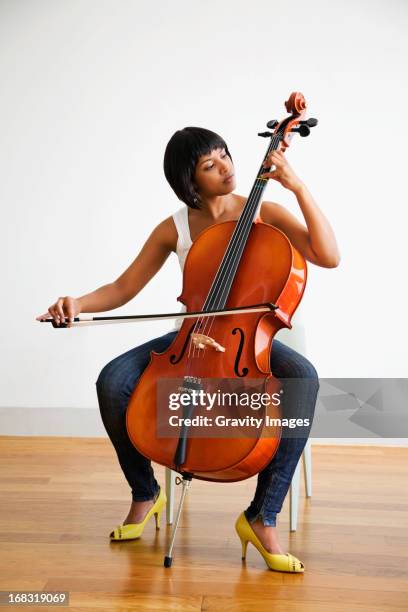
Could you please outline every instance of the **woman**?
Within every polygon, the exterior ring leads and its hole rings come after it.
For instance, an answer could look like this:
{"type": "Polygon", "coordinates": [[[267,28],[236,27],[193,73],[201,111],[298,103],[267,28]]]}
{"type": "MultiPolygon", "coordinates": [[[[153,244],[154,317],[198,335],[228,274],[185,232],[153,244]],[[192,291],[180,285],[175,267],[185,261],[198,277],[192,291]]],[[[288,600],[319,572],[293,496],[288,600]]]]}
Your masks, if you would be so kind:
{"type": "MultiPolygon", "coordinates": [[[[179,199],[186,205],[155,227],[135,260],[117,280],[79,298],[62,297],[37,319],[53,317],[58,325],[66,317],[71,321],[78,313],[108,311],[123,305],[137,295],[162,266],[171,252],[177,253],[182,271],[188,250],[199,233],[207,227],[216,223],[238,219],[246,201],[245,197],[234,193],[235,179],[233,162],[226,144],[220,136],[204,128],[188,127],[175,133],[167,145],[164,158],[164,172],[169,183],[179,199]]],[[[181,323],[180,319],[176,328],[164,335],[135,348],[112,360],[102,369],[96,384],[102,420],[117,453],[120,464],[132,491],[132,503],[128,514],[122,525],[109,534],[112,540],[139,538],[149,518],[154,515],[158,527],[160,514],[166,502],[165,494],[157,483],[149,460],[140,454],[128,439],[125,420],[126,410],[130,395],[149,360],[151,351],[164,352],[173,340],[181,323]]],[[[304,566],[300,561],[282,550],[277,537],[276,521],[307,438],[282,437],[278,450],[269,465],[260,473],[254,498],[249,506],[237,519],[236,529],[245,550],[248,541],[252,542],[261,553],[270,569],[302,573],[304,566]]],[[[284,232],[296,249],[310,262],[323,267],[336,267],[340,259],[333,231],[304,184],[293,171],[282,152],[274,151],[265,162],[266,167],[275,166],[275,170],[263,174],[264,178],[272,178],[294,193],[304,216],[307,228],[282,206],[271,202],[263,202],[258,213],[262,221],[277,227],[284,232]]],[[[315,368],[306,358],[275,339],[271,353],[271,370],[277,378],[308,379],[307,391],[296,395],[294,385],[287,389],[296,408],[312,421],[319,383],[315,368]]]]}

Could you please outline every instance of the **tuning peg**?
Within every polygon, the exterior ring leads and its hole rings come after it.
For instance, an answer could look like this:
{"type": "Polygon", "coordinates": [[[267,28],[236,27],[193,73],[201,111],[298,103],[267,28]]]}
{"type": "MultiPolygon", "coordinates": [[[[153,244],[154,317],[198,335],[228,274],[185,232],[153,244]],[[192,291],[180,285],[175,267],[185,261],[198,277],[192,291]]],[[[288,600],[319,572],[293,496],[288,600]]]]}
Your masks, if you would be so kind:
{"type": "Polygon", "coordinates": [[[298,122],[302,125],[306,125],[311,128],[311,127],[315,127],[318,123],[318,120],[315,118],[309,118],[308,120],[298,122]]]}
{"type": "Polygon", "coordinates": [[[277,126],[279,122],[276,120],[272,120],[268,121],[267,124],[266,124],[268,128],[273,129],[277,126]]]}
{"type": "Polygon", "coordinates": [[[301,124],[298,128],[294,128],[290,131],[293,133],[299,133],[301,137],[305,137],[309,135],[310,133],[310,129],[307,125],[303,124],[301,124]]]}
{"type": "Polygon", "coordinates": [[[261,132],[263,133],[258,133],[258,136],[265,137],[271,137],[273,134],[270,132],[261,132]]]}

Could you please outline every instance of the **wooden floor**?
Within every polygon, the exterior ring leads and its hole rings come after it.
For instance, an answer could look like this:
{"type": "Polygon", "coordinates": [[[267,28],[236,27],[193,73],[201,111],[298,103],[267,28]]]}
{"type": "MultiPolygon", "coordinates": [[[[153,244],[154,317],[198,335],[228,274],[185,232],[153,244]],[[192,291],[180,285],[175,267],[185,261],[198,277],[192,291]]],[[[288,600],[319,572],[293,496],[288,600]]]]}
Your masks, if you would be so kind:
{"type": "MultiPolygon", "coordinates": [[[[254,491],[255,479],[224,485],[193,481],[186,503],[175,546],[173,568],[163,568],[163,555],[170,528],[165,526],[164,513],[162,529],[156,533],[152,520],[139,541],[110,543],[108,534],[127,514],[131,497],[110,442],[104,439],[2,437],[0,441],[0,547],[1,553],[0,590],[70,590],[70,609],[75,610],[246,611],[331,612],[408,610],[408,448],[349,446],[313,446],[313,498],[305,500],[302,484],[298,531],[288,534],[288,499],[279,518],[280,543],[304,562],[307,571],[301,576],[270,571],[257,551],[249,544],[246,564],[241,561],[240,543],[234,529],[235,518],[248,504],[254,491]]],[[[164,469],[155,465],[157,479],[164,484],[164,469]]]]}

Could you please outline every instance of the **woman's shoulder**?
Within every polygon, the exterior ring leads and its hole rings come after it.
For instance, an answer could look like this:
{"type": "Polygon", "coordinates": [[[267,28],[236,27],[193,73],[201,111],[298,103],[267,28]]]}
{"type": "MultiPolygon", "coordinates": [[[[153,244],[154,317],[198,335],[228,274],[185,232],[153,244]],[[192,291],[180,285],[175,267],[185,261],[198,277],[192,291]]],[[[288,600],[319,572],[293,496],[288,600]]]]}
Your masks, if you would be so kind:
{"type": "Polygon", "coordinates": [[[168,249],[172,251],[176,252],[177,241],[178,239],[178,234],[174,219],[172,214],[161,221],[153,230],[152,234],[154,234],[157,241],[168,249]]]}

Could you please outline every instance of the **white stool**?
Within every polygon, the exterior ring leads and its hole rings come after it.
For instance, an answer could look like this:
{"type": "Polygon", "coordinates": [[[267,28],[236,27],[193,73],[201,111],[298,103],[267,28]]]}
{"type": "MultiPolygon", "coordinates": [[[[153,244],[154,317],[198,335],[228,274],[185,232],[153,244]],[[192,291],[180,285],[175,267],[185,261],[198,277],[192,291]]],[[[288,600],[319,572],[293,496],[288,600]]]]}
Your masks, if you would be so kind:
{"type": "MultiPolygon", "coordinates": [[[[299,460],[292,479],[289,492],[290,508],[290,531],[296,531],[297,526],[298,508],[300,481],[300,460],[299,460]]],[[[175,479],[178,473],[166,467],[165,472],[165,481],[167,501],[166,510],[166,516],[167,524],[173,524],[174,502],[175,479]]],[[[303,459],[305,490],[307,497],[311,497],[312,491],[312,468],[311,449],[310,438],[307,442],[302,455],[303,459]]]]}
{"type": "MultiPolygon", "coordinates": [[[[301,323],[294,324],[291,330],[284,329],[279,331],[277,339],[305,356],[305,330],[301,323]]],[[[300,481],[300,459],[292,478],[289,492],[290,498],[290,531],[296,531],[297,526],[299,493],[300,481]]],[[[175,479],[178,473],[166,467],[165,472],[165,481],[167,501],[166,510],[166,516],[167,524],[172,524],[173,520],[174,506],[174,497],[175,479]]],[[[311,443],[309,438],[302,453],[303,461],[303,468],[306,497],[311,497],[312,493],[312,468],[311,443]]]]}

